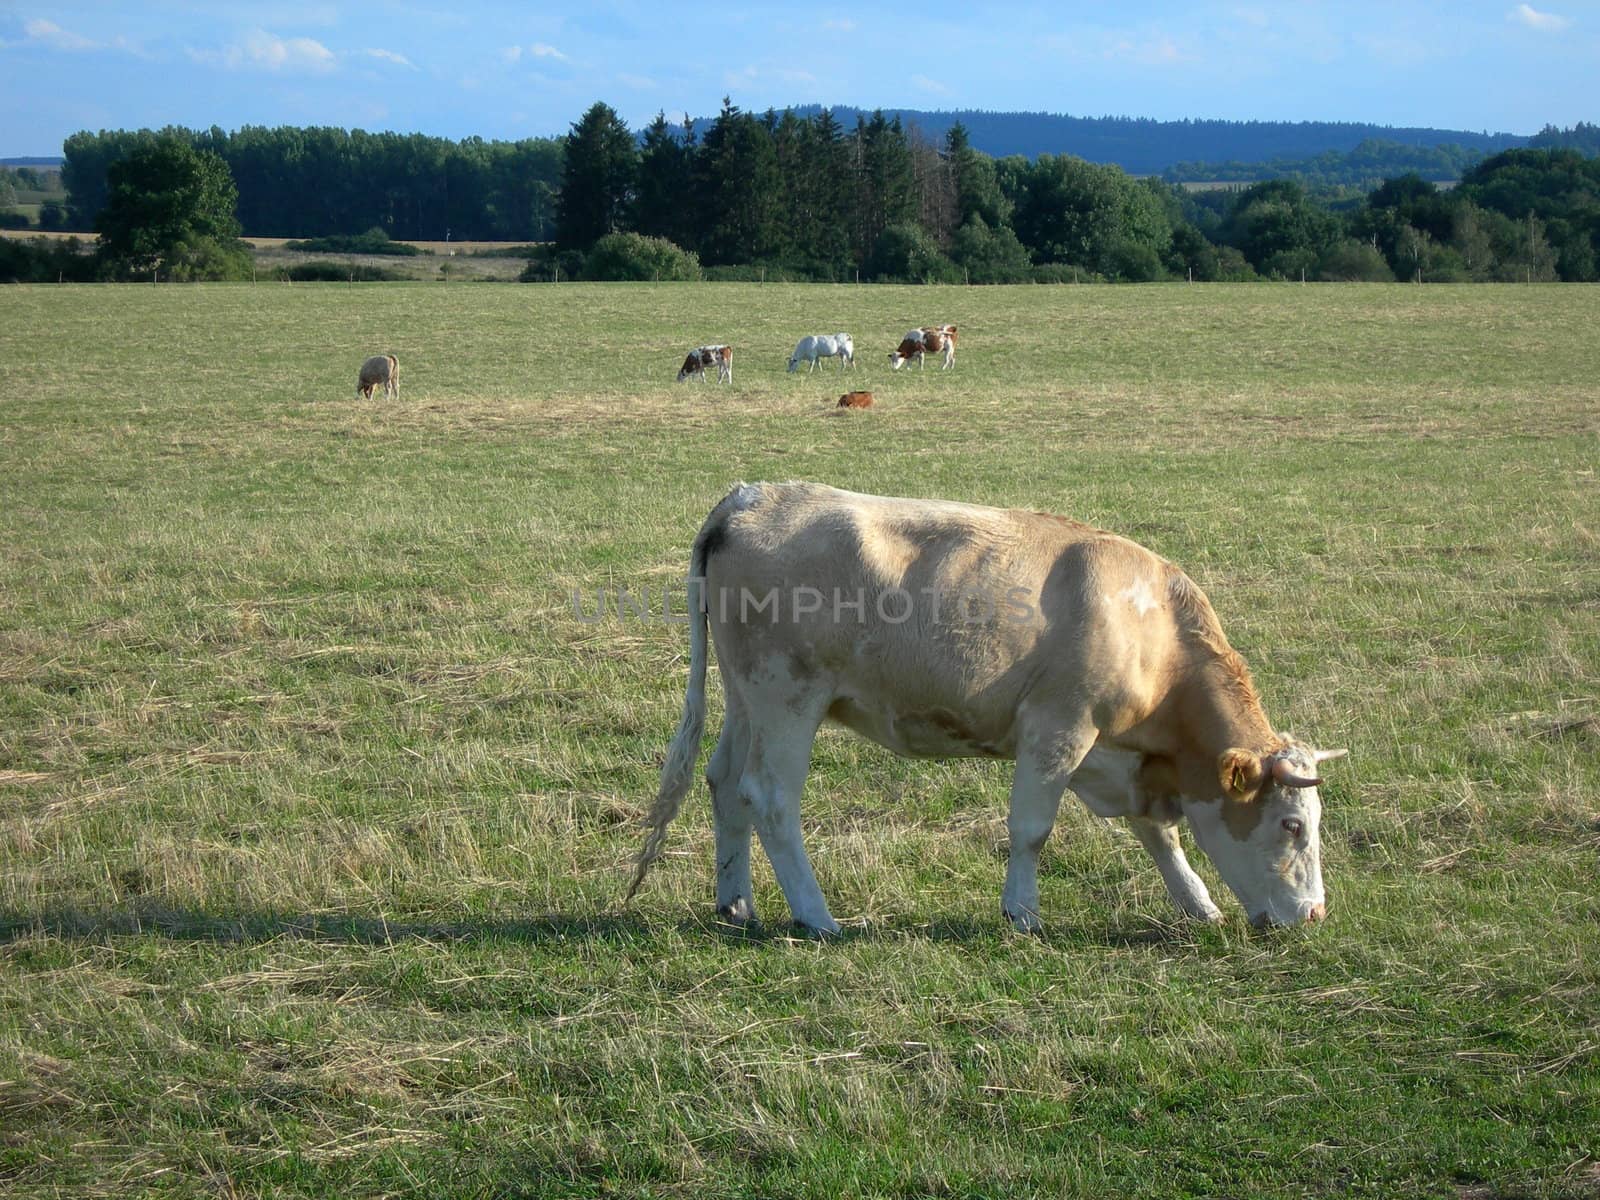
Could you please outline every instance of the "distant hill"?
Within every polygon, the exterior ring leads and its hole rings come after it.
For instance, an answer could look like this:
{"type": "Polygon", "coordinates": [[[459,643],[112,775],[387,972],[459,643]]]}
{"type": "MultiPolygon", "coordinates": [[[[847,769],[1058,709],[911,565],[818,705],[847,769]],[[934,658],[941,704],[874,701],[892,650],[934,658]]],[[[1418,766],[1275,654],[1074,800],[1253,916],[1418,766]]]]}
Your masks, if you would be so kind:
{"type": "MultiPolygon", "coordinates": [[[[1532,139],[1522,135],[1431,128],[1399,127],[1353,122],[1296,122],[1195,120],[1171,121],[1123,117],[1081,117],[1040,112],[946,111],[885,108],[883,113],[937,141],[956,121],[965,126],[972,146],[994,157],[1070,154],[1098,163],[1114,163],[1132,174],[1159,174],[1186,162],[1243,163],[1313,158],[1329,152],[1348,153],[1371,140],[1422,148],[1453,145],[1484,154],[1527,145],[1532,139]]],[[[842,105],[830,110],[842,126],[853,129],[858,116],[871,116],[870,111],[842,105]]],[[[813,117],[825,106],[807,105],[792,109],[798,117],[813,117]]],[[[713,118],[696,118],[696,130],[706,129],[713,118]]]]}
{"type": "Polygon", "coordinates": [[[25,167],[30,167],[38,169],[59,169],[65,160],[60,156],[46,156],[44,157],[18,157],[0,158],[0,167],[10,168],[25,167]]]}

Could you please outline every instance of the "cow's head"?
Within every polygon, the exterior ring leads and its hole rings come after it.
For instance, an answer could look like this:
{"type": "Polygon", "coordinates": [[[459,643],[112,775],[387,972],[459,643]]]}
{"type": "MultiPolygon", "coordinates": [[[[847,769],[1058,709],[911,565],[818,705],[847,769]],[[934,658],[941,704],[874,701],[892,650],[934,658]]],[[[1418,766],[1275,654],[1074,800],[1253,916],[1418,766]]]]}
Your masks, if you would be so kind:
{"type": "Polygon", "coordinates": [[[1183,807],[1197,840],[1255,925],[1290,925],[1323,919],[1327,906],[1320,865],[1320,803],[1317,763],[1344,755],[1344,750],[1318,751],[1287,738],[1281,747],[1264,755],[1236,748],[1223,752],[1217,764],[1221,795],[1209,801],[1185,801],[1183,807]]]}

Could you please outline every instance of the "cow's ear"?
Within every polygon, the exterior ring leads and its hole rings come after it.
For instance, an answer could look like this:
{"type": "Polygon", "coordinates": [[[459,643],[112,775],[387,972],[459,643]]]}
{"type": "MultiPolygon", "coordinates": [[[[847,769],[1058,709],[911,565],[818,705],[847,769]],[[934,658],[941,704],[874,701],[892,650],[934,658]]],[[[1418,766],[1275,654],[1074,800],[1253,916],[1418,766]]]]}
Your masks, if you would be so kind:
{"type": "Polygon", "coordinates": [[[1247,801],[1258,790],[1265,775],[1265,770],[1260,756],[1244,749],[1230,748],[1220,755],[1218,765],[1219,776],[1224,795],[1236,801],[1247,801]]]}

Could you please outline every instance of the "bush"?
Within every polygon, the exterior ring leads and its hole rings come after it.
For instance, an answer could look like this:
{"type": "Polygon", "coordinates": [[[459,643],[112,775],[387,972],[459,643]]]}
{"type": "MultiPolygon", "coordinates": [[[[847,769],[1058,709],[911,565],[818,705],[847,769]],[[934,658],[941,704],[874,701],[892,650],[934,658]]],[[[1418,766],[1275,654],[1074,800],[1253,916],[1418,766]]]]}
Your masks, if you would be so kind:
{"type": "Polygon", "coordinates": [[[28,239],[0,238],[0,282],[15,283],[52,283],[62,280],[73,282],[92,281],[100,277],[101,262],[79,238],[53,239],[36,237],[28,239]]]}
{"type": "Polygon", "coordinates": [[[275,269],[269,278],[297,282],[349,282],[352,278],[359,282],[400,281],[407,279],[407,275],[372,264],[348,264],[327,260],[312,260],[307,262],[275,269]]]}
{"type": "Polygon", "coordinates": [[[66,206],[62,202],[55,200],[46,200],[41,204],[38,218],[40,227],[47,230],[60,230],[66,228],[68,213],[66,206]]]}
{"type": "Polygon", "coordinates": [[[1166,273],[1157,250],[1150,244],[1130,239],[1120,239],[1111,246],[1106,256],[1107,275],[1111,280],[1123,282],[1152,282],[1166,277],[1166,273]]]}
{"type": "Polygon", "coordinates": [[[253,257],[243,244],[235,239],[196,238],[191,242],[173,244],[167,257],[165,274],[172,282],[214,281],[238,281],[251,278],[253,270],[253,257]]]}
{"type": "Polygon", "coordinates": [[[1068,284],[1084,282],[1098,282],[1102,281],[1098,275],[1071,264],[1054,263],[1036,265],[1029,271],[1029,281],[1038,284],[1068,284]]]}
{"type": "Polygon", "coordinates": [[[391,241],[385,231],[380,227],[375,226],[361,235],[332,235],[283,243],[285,249],[313,253],[323,253],[418,256],[429,252],[408,243],[391,241]]]}
{"type": "Polygon", "coordinates": [[[546,283],[576,280],[582,275],[584,255],[580,252],[571,250],[558,250],[552,242],[531,247],[534,252],[528,256],[529,261],[518,277],[520,282],[546,283]]]}
{"type": "Polygon", "coordinates": [[[1015,283],[1028,281],[1032,264],[1026,250],[1008,226],[991,227],[978,215],[974,214],[953,235],[950,258],[966,273],[967,282],[978,284],[1015,283]]]}
{"type": "Polygon", "coordinates": [[[890,225],[880,234],[864,267],[864,273],[870,278],[882,282],[923,283],[957,283],[963,281],[962,273],[939,249],[932,237],[918,225],[911,223],[890,225]]]}
{"type": "Polygon", "coordinates": [[[1217,262],[1215,280],[1222,282],[1247,282],[1256,280],[1259,276],[1244,255],[1237,247],[1223,245],[1216,248],[1217,262]]]}
{"type": "Polygon", "coordinates": [[[1361,282],[1394,282],[1395,276],[1383,255],[1372,244],[1351,239],[1347,239],[1334,245],[1322,257],[1317,265],[1316,278],[1328,281],[1361,282]]]}
{"type": "Polygon", "coordinates": [[[27,229],[32,224],[26,214],[16,211],[2,211],[0,215],[0,229],[27,229]]]}
{"type": "Polygon", "coordinates": [[[817,282],[841,282],[832,268],[825,266],[810,268],[803,265],[755,264],[728,264],[702,268],[702,279],[711,282],[800,283],[817,282]]]}
{"type": "Polygon", "coordinates": [[[546,254],[549,248],[542,244],[509,244],[507,245],[476,249],[464,253],[457,252],[458,257],[483,258],[520,258],[535,260],[546,254]]]}
{"type": "Polygon", "coordinates": [[[667,239],[632,233],[613,233],[599,239],[584,258],[582,276],[585,280],[604,281],[699,281],[702,273],[697,255],[684,250],[667,239]]]}

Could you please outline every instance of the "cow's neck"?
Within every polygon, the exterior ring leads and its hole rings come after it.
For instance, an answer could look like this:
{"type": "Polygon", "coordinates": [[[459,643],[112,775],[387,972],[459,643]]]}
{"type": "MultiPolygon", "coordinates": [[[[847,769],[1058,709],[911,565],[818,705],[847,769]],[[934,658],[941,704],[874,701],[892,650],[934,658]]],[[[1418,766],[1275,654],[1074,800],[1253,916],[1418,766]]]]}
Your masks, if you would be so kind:
{"type": "Polygon", "coordinates": [[[1265,754],[1274,748],[1279,740],[1264,713],[1245,664],[1231,649],[1226,654],[1212,657],[1196,671],[1183,704],[1186,743],[1213,765],[1224,751],[1235,747],[1265,754]]]}

